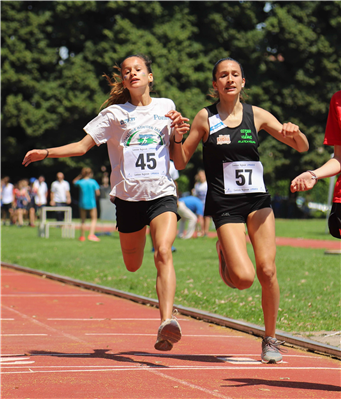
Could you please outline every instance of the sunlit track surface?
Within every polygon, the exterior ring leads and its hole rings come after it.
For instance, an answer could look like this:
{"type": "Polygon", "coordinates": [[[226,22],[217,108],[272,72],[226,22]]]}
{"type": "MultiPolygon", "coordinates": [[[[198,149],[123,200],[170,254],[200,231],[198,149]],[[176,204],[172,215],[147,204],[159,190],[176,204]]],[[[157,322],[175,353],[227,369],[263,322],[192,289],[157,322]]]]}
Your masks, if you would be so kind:
{"type": "Polygon", "coordinates": [[[1,305],[1,397],[8,399],[40,398],[45,399],[181,399],[210,399],[214,398],[237,399],[293,399],[340,399],[340,361],[331,356],[308,352],[296,346],[288,345],[281,364],[262,364],[261,359],[261,338],[214,322],[209,323],[199,318],[200,313],[194,313],[196,317],[184,315],[185,311],[192,314],[193,310],[183,309],[177,317],[182,329],[182,338],[170,352],[161,352],[154,349],[160,317],[155,301],[112,290],[47,274],[43,272],[16,268],[1,267],[2,300],[1,305]]]}
{"type": "MultiPolygon", "coordinates": [[[[34,269],[27,268],[19,265],[1,262],[1,266],[33,274],[86,289],[98,292],[112,295],[146,305],[159,306],[156,300],[111,288],[90,283],[34,269]]],[[[175,308],[179,311],[180,314],[192,317],[196,319],[223,326],[239,331],[245,332],[257,336],[262,337],[264,333],[264,328],[250,323],[247,323],[202,311],[196,309],[188,308],[175,304],[175,308]]],[[[329,355],[341,359],[341,350],[336,347],[320,343],[307,339],[296,337],[280,331],[276,331],[276,336],[279,340],[283,340],[288,344],[321,354],[329,355]]]]}

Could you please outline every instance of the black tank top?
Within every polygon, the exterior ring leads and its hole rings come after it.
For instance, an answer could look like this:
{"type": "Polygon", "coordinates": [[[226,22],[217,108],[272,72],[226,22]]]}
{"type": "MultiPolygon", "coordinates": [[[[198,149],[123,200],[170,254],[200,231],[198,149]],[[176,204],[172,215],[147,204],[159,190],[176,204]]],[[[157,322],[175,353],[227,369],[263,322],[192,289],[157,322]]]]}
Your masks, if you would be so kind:
{"type": "Polygon", "coordinates": [[[208,190],[206,198],[205,215],[214,215],[219,207],[222,205],[222,201],[231,201],[235,202],[242,198],[244,199],[248,196],[264,195],[264,193],[226,195],[224,189],[224,181],[223,164],[227,162],[242,161],[259,161],[258,145],[259,146],[258,134],[255,127],[252,106],[248,104],[243,104],[243,113],[241,125],[231,128],[224,125],[219,116],[217,109],[217,103],[210,106],[205,107],[208,113],[210,132],[208,139],[203,145],[203,159],[208,185],[208,190]]]}

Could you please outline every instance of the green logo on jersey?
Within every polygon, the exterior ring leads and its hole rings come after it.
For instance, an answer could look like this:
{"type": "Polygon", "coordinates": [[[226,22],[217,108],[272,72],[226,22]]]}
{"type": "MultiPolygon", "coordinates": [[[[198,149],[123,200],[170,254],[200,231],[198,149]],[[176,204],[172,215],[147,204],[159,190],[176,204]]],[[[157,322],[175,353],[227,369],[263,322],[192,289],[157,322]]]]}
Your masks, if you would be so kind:
{"type": "Polygon", "coordinates": [[[241,134],[241,139],[237,141],[239,142],[237,143],[249,143],[253,144],[257,143],[253,140],[253,138],[252,134],[251,129],[242,129],[240,130],[241,134]]]}

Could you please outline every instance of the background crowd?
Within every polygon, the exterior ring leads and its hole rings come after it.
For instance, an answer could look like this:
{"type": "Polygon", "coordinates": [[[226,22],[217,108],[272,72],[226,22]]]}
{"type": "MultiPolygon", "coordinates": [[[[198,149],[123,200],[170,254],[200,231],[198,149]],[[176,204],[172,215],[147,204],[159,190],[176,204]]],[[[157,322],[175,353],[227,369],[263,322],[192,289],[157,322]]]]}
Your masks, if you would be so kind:
{"type": "MultiPolygon", "coordinates": [[[[63,172],[57,172],[55,181],[50,184],[46,183],[44,175],[40,175],[38,178],[22,179],[13,183],[8,175],[1,178],[1,216],[3,225],[35,227],[40,217],[40,209],[44,206],[62,207],[67,206],[78,206],[81,220],[81,230],[80,241],[85,241],[85,223],[86,215],[90,215],[91,227],[88,239],[94,241],[100,241],[95,232],[98,212],[101,216],[103,212],[98,199],[109,199],[110,188],[109,175],[105,167],[102,171],[101,186],[93,177],[91,168],[83,168],[80,174],[72,182],[73,186],[79,188],[77,198],[71,196],[71,187],[69,182],[65,180],[63,172]]],[[[200,169],[195,178],[195,184],[191,191],[184,193],[178,192],[178,210],[181,217],[178,236],[183,239],[188,239],[193,237],[207,236],[212,218],[203,216],[207,187],[206,176],[204,171],[200,169]]],[[[55,215],[56,221],[62,222],[64,218],[64,212],[56,210],[55,215]]],[[[115,212],[114,205],[111,211],[115,212]]]]}

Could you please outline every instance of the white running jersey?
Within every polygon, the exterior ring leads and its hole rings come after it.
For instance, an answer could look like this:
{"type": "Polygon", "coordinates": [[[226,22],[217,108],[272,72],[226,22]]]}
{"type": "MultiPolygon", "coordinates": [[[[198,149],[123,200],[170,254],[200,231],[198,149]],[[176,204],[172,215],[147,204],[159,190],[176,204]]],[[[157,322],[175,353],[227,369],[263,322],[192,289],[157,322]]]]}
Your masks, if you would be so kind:
{"type": "Polygon", "coordinates": [[[110,196],[129,201],[147,201],[170,195],[176,196],[176,190],[175,185],[170,175],[170,166],[169,149],[171,130],[171,119],[164,115],[172,110],[176,110],[172,100],[164,98],[152,98],[152,102],[146,106],[135,106],[129,103],[113,105],[106,108],[95,118],[84,127],[85,132],[90,135],[98,146],[102,144],[107,143],[109,157],[111,165],[111,189],[110,196]]]}

